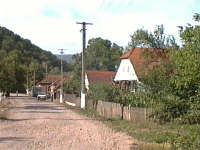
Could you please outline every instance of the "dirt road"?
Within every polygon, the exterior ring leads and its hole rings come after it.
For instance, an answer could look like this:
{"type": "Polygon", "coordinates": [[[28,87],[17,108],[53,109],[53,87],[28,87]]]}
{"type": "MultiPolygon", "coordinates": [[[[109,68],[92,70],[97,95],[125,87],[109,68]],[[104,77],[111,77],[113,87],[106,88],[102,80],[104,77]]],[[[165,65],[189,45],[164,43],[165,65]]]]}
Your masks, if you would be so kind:
{"type": "Polygon", "coordinates": [[[15,97],[11,99],[16,103],[14,108],[10,111],[8,120],[0,120],[0,150],[128,150],[133,140],[128,136],[122,133],[116,133],[109,128],[108,128],[100,122],[78,114],[60,105],[49,102],[36,101],[36,99],[28,97],[15,97]]]}

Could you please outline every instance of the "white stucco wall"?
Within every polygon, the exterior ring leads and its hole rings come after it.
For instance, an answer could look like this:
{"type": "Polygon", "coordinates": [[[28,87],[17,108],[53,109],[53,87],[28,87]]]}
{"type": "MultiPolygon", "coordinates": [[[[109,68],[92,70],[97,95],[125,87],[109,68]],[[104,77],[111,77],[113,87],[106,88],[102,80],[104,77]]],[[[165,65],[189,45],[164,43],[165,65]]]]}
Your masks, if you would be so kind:
{"type": "Polygon", "coordinates": [[[114,79],[114,81],[122,81],[124,80],[131,81],[135,80],[138,81],[138,78],[136,74],[133,66],[130,60],[128,59],[122,59],[119,67],[117,71],[116,75],[114,79]]]}

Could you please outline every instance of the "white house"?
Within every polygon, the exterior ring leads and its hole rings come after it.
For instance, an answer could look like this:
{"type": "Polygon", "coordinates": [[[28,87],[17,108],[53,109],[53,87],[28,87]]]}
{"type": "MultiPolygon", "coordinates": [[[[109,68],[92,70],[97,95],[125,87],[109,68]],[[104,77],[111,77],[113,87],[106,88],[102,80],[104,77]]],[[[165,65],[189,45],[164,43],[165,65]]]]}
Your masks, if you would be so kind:
{"type": "Polygon", "coordinates": [[[163,50],[162,49],[138,48],[134,48],[125,53],[120,57],[121,61],[120,65],[115,76],[114,81],[119,81],[117,82],[124,81],[135,81],[139,82],[140,78],[140,75],[147,73],[150,68],[151,70],[154,66],[159,64],[163,56],[166,56],[163,50]]]}

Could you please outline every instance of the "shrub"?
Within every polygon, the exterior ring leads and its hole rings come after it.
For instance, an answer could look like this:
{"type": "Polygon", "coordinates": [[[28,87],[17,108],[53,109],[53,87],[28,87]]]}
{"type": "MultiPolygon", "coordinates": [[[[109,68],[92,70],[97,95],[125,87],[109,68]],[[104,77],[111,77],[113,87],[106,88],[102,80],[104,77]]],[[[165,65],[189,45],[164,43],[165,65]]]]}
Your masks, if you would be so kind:
{"type": "Polygon", "coordinates": [[[169,136],[167,136],[168,140],[168,142],[172,147],[172,149],[185,150],[199,150],[200,148],[200,129],[199,127],[195,127],[195,128],[190,129],[188,133],[183,134],[179,133],[173,134],[169,136]]]}
{"type": "Polygon", "coordinates": [[[79,80],[72,80],[70,81],[65,84],[64,85],[64,92],[71,94],[75,94],[79,96],[80,94],[81,81],[79,80]]]}
{"type": "Polygon", "coordinates": [[[98,83],[90,85],[90,88],[88,92],[88,97],[93,99],[96,100],[100,100],[113,102],[115,98],[115,94],[116,94],[114,90],[114,87],[112,85],[101,83],[98,83]]]}

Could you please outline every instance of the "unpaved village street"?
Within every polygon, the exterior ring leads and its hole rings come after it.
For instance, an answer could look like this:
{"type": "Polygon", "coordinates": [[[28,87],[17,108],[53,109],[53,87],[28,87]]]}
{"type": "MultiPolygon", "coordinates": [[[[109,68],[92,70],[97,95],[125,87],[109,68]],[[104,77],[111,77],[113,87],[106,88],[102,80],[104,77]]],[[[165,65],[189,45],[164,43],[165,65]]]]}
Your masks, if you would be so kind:
{"type": "Polygon", "coordinates": [[[128,136],[123,133],[117,133],[113,131],[102,123],[98,121],[89,118],[76,113],[72,110],[65,107],[61,105],[43,101],[38,101],[34,98],[21,96],[23,97],[11,97],[11,100],[16,104],[13,109],[11,109],[9,113],[8,120],[0,120],[0,150],[127,150],[130,148],[132,141],[131,137],[128,136]]]}

